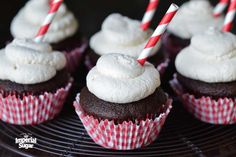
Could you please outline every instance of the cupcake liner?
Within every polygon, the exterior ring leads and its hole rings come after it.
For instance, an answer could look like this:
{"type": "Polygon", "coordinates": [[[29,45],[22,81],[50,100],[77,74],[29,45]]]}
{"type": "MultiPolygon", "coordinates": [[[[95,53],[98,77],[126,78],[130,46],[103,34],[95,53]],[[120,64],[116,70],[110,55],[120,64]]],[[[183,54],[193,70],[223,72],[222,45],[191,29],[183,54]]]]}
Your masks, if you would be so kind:
{"type": "Polygon", "coordinates": [[[70,51],[64,51],[65,57],[66,55],[67,63],[67,68],[70,73],[74,73],[78,68],[81,64],[81,63],[84,58],[86,50],[88,46],[89,45],[85,42],[83,42],[81,46],[74,49],[70,51]]]}
{"type": "Polygon", "coordinates": [[[161,77],[163,77],[166,70],[169,65],[170,61],[170,59],[166,58],[168,59],[163,60],[165,61],[161,63],[157,66],[157,70],[159,71],[161,77]]]}
{"type": "Polygon", "coordinates": [[[224,97],[226,98],[220,98],[217,100],[215,100],[207,96],[202,96],[201,98],[197,98],[193,95],[188,93],[184,93],[182,86],[180,84],[176,78],[176,74],[173,80],[169,81],[171,86],[182,102],[185,108],[198,119],[204,122],[212,124],[223,125],[232,124],[236,123],[236,98],[233,98],[235,99],[224,97]]]}
{"type": "Polygon", "coordinates": [[[123,123],[117,124],[112,120],[104,119],[106,120],[100,120],[86,114],[81,107],[79,103],[79,93],[74,104],[75,109],[87,132],[94,142],[99,145],[106,148],[117,150],[128,150],[137,149],[146,146],[155,141],[158,136],[167,117],[172,107],[172,99],[168,99],[167,104],[166,102],[167,107],[166,111],[155,118],[148,118],[145,120],[135,120],[135,122],[129,121],[124,121],[123,123]]]}
{"type": "Polygon", "coordinates": [[[63,106],[65,100],[71,87],[73,79],[72,78],[64,88],[62,88],[58,89],[55,93],[44,92],[43,94],[35,96],[31,95],[32,94],[25,93],[23,97],[21,98],[18,96],[14,94],[8,94],[8,96],[4,96],[4,91],[1,91],[0,96],[0,119],[5,122],[13,124],[22,125],[35,125],[54,118],[61,110],[63,106]]]}

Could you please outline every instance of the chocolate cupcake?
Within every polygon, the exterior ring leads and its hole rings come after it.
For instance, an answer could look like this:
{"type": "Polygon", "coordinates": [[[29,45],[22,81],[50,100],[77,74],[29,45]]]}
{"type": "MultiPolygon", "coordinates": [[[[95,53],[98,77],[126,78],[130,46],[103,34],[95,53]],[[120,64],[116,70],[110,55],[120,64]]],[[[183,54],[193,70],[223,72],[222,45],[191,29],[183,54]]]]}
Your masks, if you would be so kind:
{"type": "Polygon", "coordinates": [[[38,124],[54,118],[61,110],[71,85],[72,81],[69,74],[66,69],[66,58],[62,53],[52,50],[51,46],[45,43],[36,43],[29,39],[16,39],[8,45],[7,45],[5,49],[0,50],[0,119],[8,123],[23,125],[27,125],[38,124]]]}
{"type": "MultiPolygon", "coordinates": [[[[49,30],[44,38],[44,42],[47,42],[51,44],[54,50],[56,50],[64,52],[67,59],[67,65],[68,69],[72,74],[77,70],[81,63],[84,58],[85,54],[84,55],[87,45],[86,40],[79,34],[78,29],[78,22],[74,16],[67,8],[65,4],[62,4],[59,9],[57,13],[55,18],[50,26],[49,30]]],[[[50,7],[49,0],[29,0],[26,4],[19,12],[14,18],[11,24],[10,30],[13,37],[14,38],[27,39],[34,38],[43,22],[47,14],[50,7]]]]}
{"type": "MultiPolygon", "coordinates": [[[[91,37],[90,42],[90,48],[88,53],[86,57],[86,64],[89,69],[96,65],[98,58],[102,55],[110,53],[119,53],[132,56],[132,57],[137,58],[142,51],[153,32],[151,29],[144,31],[140,28],[141,23],[140,21],[131,19],[127,17],[121,15],[117,13],[113,13],[107,17],[104,21],[102,25],[102,29],[91,37]]],[[[158,52],[160,48],[160,44],[159,42],[153,50],[149,61],[156,66],[162,64],[162,68],[160,70],[167,67],[168,63],[161,52],[158,52]]]]}
{"type": "Polygon", "coordinates": [[[186,108],[197,118],[205,122],[216,124],[232,124],[236,122],[236,88],[235,84],[236,80],[236,36],[231,33],[225,32],[221,32],[215,28],[211,28],[203,34],[193,36],[190,46],[184,49],[177,55],[175,63],[177,71],[174,80],[171,81],[171,85],[183,102],[186,108]]]}
{"type": "Polygon", "coordinates": [[[212,26],[216,27],[220,29],[222,27],[223,23],[223,17],[219,16],[221,17],[215,18],[213,15],[213,8],[208,0],[192,0],[187,2],[182,5],[173,19],[168,26],[167,31],[164,35],[162,39],[163,43],[163,48],[164,54],[172,60],[174,61],[175,58],[178,53],[179,52],[184,48],[190,44],[190,40],[193,35],[198,35],[196,34],[202,33],[211,26],[212,26]]]}
{"type": "Polygon", "coordinates": [[[74,104],[76,111],[90,136],[96,143],[106,148],[122,150],[136,149],[148,145],[156,139],[164,123],[166,118],[170,111],[172,101],[163,91],[160,86],[160,82],[159,73],[153,65],[147,62],[143,67],[136,60],[136,59],[130,56],[121,54],[106,54],[99,58],[95,67],[91,70],[87,76],[87,85],[78,96],[74,104]]]}

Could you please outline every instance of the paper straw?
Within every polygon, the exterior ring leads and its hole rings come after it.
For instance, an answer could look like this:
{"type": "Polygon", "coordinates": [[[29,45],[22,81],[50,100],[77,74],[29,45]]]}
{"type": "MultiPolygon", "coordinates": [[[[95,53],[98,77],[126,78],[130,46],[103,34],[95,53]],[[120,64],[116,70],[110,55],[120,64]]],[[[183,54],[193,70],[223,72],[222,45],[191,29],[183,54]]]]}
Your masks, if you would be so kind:
{"type": "Polygon", "coordinates": [[[220,0],[219,2],[214,9],[213,13],[214,17],[219,17],[223,12],[226,8],[229,2],[229,0],[220,0]]]}
{"type": "Polygon", "coordinates": [[[143,18],[142,20],[141,27],[144,31],[148,29],[150,25],[151,22],[156,10],[159,3],[159,0],[150,0],[147,8],[143,18]]]}
{"type": "Polygon", "coordinates": [[[144,64],[149,56],[153,48],[160,39],[160,38],[165,31],[168,25],[176,13],[179,7],[175,4],[171,4],[171,5],[164,16],[154,32],[150,38],[144,49],[141,53],[137,60],[141,65],[145,65],[144,64]]]}
{"type": "Polygon", "coordinates": [[[49,0],[49,5],[51,6],[53,4],[53,0],[49,0]]]}
{"type": "Polygon", "coordinates": [[[229,32],[231,29],[233,25],[233,21],[235,16],[236,10],[236,0],[231,0],[227,13],[225,17],[224,25],[223,26],[222,31],[225,32],[229,32]]]}
{"type": "Polygon", "coordinates": [[[42,41],[45,36],[45,35],[47,32],[56,14],[56,13],[58,10],[60,6],[63,1],[64,0],[53,0],[51,3],[50,9],[47,16],[46,17],[44,21],[42,26],[41,26],[39,31],[35,38],[35,42],[42,42],[42,41]]]}

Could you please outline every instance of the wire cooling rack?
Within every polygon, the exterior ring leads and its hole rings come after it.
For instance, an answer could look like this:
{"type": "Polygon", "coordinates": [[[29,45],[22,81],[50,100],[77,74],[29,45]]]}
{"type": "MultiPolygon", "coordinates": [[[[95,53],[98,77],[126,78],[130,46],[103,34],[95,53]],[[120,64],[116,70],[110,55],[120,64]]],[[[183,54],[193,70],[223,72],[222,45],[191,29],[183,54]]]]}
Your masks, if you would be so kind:
{"type": "Polygon", "coordinates": [[[147,157],[156,156],[176,156],[187,157],[191,156],[202,157],[236,157],[236,125],[228,126],[216,126],[203,123],[195,119],[185,111],[177,101],[175,101],[173,109],[158,139],[151,145],[145,148],[133,151],[117,151],[104,149],[93,142],[86,132],[81,122],[71,106],[64,110],[60,116],[49,122],[36,126],[20,126],[10,125],[0,121],[1,130],[0,131],[3,137],[0,143],[2,147],[22,156],[68,156],[94,156],[109,157],[126,155],[124,156],[143,156],[147,157]],[[33,137],[37,138],[37,144],[35,144],[33,149],[24,150],[22,149],[18,149],[15,143],[15,138],[20,136],[21,133],[27,133],[32,134],[33,137]]]}

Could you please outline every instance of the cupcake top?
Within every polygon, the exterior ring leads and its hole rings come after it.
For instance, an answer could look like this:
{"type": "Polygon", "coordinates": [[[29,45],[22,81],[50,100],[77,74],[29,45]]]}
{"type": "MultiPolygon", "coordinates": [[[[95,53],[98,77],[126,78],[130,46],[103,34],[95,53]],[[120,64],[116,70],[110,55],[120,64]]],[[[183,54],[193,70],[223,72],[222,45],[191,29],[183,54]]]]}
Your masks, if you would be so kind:
{"type": "MultiPolygon", "coordinates": [[[[49,0],[31,0],[26,3],[26,4],[19,12],[14,18],[11,24],[10,31],[11,29],[11,34],[16,38],[24,39],[25,38],[34,38],[48,13],[49,9],[49,0]]],[[[57,43],[69,37],[74,35],[76,32],[78,27],[78,23],[73,14],[69,11],[68,10],[64,4],[62,4],[59,9],[44,39],[45,42],[53,43],[57,43]]]]}
{"type": "Polygon", "coordinates": [[[8,44],[5,49],[0,50],[0,80],[9,80],[21,84],[35,84],[48,81],[56,75],[57,71],[63,69],[66,64],[66,60],[65,56],[61,53],[56,51],[52,51],[51,45],[44,43],[35,43],[34,41],[26,39],[15,39],[12,43],[8,44]]]}
{"type": "Polygon", "coordinates": [[[213,13],[213,9],[211,5],[208,0],[190,0],[190,1],[183,4],[180,8],[168,27],[168,31],[183,39],[189,39],[194,35],[204,32],[207,29],[212,26],[219,28],[221,28],[223,24],[223,17],[214,18],[213,13]]]}
{"type": "Polygon", "coordinates": [[[130,56],[121,54],[107,54],[100,57],[95,67],[91,70],[87,76],[87,86],[90,92],[100,99],[110,102],[115,103],[128,103],[138,101],[147,97],[155,92],[156,88],[160,86],[160,81],[159,74],[155,67],[149,63],[146,62],[144,66],[142,66],[138,63],[136,59],[130,56]]]}
{"type": "MultiPolygon", "coordinates": [[[[133,57],[137,58],[142,51],[148,41],[149,38],[153,32],[151,29],[146,30],[148,31],[143,31],[140,26],[142,22],[135,20],[131,19],[127,17],[121,15],[117,13],[116,13],[109,15],[103,22],[101,31],[92,36],[90,42],[90,46],[98,55],[102,55],[110,53],[120,53],[132,56],[133,57]]],[[[157,44],[153,51],[152,56],[158,50],[160,46],[160,42],[159,44],[157,44]]]]}
{"type": "Polygon", "coordinates": [[[190,46],[182,50],[177,56],[175,63],[177,71],[184,76],[196,80],[198,80],[209,83],[218,83],[236,81],[236,36],[231,33],[227,32],[221,32],[219,29],[211,28],[203,34],[195,35],[191,40],[190,46]]]}

